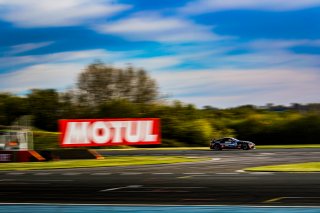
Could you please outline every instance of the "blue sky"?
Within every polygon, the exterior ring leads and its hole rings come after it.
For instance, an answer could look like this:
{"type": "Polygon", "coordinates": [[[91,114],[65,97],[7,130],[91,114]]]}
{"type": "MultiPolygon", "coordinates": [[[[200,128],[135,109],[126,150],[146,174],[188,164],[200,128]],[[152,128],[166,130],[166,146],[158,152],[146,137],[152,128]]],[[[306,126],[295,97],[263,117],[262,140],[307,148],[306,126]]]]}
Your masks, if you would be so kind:
{"type": "Polygon", "coordinates": [[[0,0],[0,91],[24,94],[32,88],[53,88],[62,91],[75,85],[78,74],[89,64],[98,59],[108,64],[118,67],[124,67],[129,63],[137,67],[143,67],[157,80],[161,93],[169,96],[169,100],[179,100],[201,107],[207,105],[224,108],[247,104],[262,105],[269,103],[288,105],[292,103],[309,103],[320,102],[320,0],[178,0],[71,0],[58,1],[50,0],[0,0]]]}

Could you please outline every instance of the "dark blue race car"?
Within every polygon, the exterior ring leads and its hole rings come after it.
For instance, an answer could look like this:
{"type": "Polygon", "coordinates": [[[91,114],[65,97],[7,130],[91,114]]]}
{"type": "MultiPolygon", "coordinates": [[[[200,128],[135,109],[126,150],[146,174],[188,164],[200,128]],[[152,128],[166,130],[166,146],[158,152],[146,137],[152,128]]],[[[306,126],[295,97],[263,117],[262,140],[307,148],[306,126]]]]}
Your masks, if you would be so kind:
{"type": "Polygon", "coordinates": [[[210,149],[218,151],[218,150],[227,149],[241,149],[246,150],[255,149],[255,145],[253,142],[240,140],[230,137],[224,137],[226,138],[216,139],[218,140],[214,139],[210,142],[210,149]]]}

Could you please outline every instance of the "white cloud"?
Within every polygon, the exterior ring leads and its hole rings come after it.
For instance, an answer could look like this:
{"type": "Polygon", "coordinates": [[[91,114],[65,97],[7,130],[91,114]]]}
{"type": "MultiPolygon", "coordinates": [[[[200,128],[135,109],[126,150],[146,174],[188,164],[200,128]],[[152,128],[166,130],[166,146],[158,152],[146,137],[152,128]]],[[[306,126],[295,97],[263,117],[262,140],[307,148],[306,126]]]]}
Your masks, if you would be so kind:
{"type": "Polygon", "coordinates": [[[127,53],[121,52],[110,52],[103,49],[93,49],[95,50],[72,51],[61,52],[48,54],[36,55],[17,56],[1,57],[0,60],[0,67],[7,67],[21,65],[31,65],[35,64],[54,63],[58,63],[75,62],[83,64],[92,62],[97,59],[106,60],[112,60],[123,57],[130,54],[130,52],[126,54],[127,53]]]}
{"type": "Polygon", "coordinates": [[[37,49],[51,45],[54,42],[41,42],[37,43],[29,43],[16,45],[12,46],[8,52],[5,54],[12,55],[13,55],[29,51],[37,49]]]}
{"type": "Polygon", "coordinates": [[[231,70],[202,70],[177,73],[172,72],[168,73],[158,73],[156,77],[165,93],[173,95],[172,99],[178,99],[189,103],[193,103],[200,107],[206,105],[210,105],[220,107],[226,107],[235,106],[243,104],[250,104],[263,105],[267,103],[288,104],[296,102],[303,103],[320,101],[318,94],[320,87],[318,83],[320,80],[320,73],[315,70],[281,69],[266,69],[244,70],[235,69],[231,70]]]}
{"type": "Polygon", "coordinates": [[[112,60],[119,60],[131,55],[131,52],[111,52],[101,49],[93,49],[95,50],[77,51],[71,51],[48,54],[40,55],[14,56],[0,58],[0,68],[7,67],[23,66],[24,68],[16,70],[12,72],[0,74],[0,90],[9,92],[18,93],[25,92],[32,88],[51,88],[62,89],[74,84],[78,73],[82,71],[87,65],[98,59],[105,61],[112,60]]]}
{"type": "Polygon", "coordinates": [[[44,89],[47,88],[53,88],[64,89],[68,86],[73,85],[76,81],[77,76],[79,72],[83,69],[83,65],[79,64],[63,63],[65,64],[46,64],[34,65],[17,71],[12,73],[4,74],[0,74],[0,80],[1,90],[16,93],[24,92],[34,88],[44,89]]]}
{"type": "Polygon", "coordinates": [[[185,63],[195,63],[204,64],[206,60],[212,60],[213,55],[220,55],[224,53],[228,50],[230,50],[229,48],[223,49],[225,48],[217,48],[213,50],[207,50],[202,51],[190,48],[189,49],[181,48],[182,49],[176,48],[176,53],[172,48],[173,54],[168,54],[163,56],[147,57],[139,57],[139,55],[135,55],[134,57],[126,57],[121,59],[119,58],[113,63],[115,66],[122,67],[126,66],[128,64],[132,64],[134,67],[143,68],[150,72],[167,71],[174,68],[175,69],[181,65],[185,63]]]}
{"type": "Polygon", "coordinates": [[[158,56],[158,57],[138,58],[134,58],[128,59],[130,58],[125,59],[117,60],[114,65],[118,67],[122,67],[129,63],[136,67],[142,68],[147,70],[148,71],[153,71],[165,69],[174,66],[181,64],[183,62],[181,58],[177,56],[158,56]]]}
{"type": "MultiPolygon", "coordinates": [[[[207,105],[218,107],[228,107],[247,104],[263,105],[267,103],[286,104],[297,102],[304,103],[320,101],[318,94],[320,87],[318,83],[320,79],[320,74],[312,70],[303,71],[293,70],[220,70],[216,71],[212,70],[201,70],[179,73],[160,73],[153,75],[159,82],[164,93],[173,94],[173,99],[178,99],[187,103],[193,103],[200,107],[207,105]]],[[[63,89],[73,85],[76,81],[77,76],[83,69],[83,64],[65,63],[63,64],[41,64],[28,67],[9,74],[0,74],[0,80],[1,90],[19,93],[24,92],[33,88],[50,88],[63,89]]]]}
{"type": "Polygon", "coordinates": [[[256,40],[251,42],[240,44],[238,44],[237,48],[247,50],[248,52],[242,54],[230,55],[224,55],[219,57],[218,59],[221,63],[232,64],[239,67],[269,67],[296,68],[298,67],[302,69],[305,68],[312,68],[320,66],[320,56],[316,54],[311,54],[300,52],[296,52],[291,49],[297,47],[319,47],[320,45],[319,40],[256,40]]]}
{"type": "Polygon", "coordinates": [[[112,54],[105,50],[101,49],[97,49],[93,50],[75,51],[71,51],[61,52],[49,54],[38,56],[36,56],[38,60],[45,62],[60,62],[73,61],[77,61],[87,59],[91,59],[106,58],[107,56],[111,56],[112,54]]]}
{"type": "Polygon", "coordinates": [[[213,68],[232,68],[238,69],[239,67],[244,68],[282,68],[296,68],[298,67],[302,69],[307,68],[314,68],[320,66],[320,56],[316,54],[312,54],[305,52],[300,52],[293,49],[296,47],[320,47],[320,40],[271,40],[264,39],[266,40],[257,40],[241,43],[236,43],[233,41],[224,42],[224,46],[219,45],[219,42],[216,46],[211,45],[207,47],[193,48],[188,46],[181,48],[182,47],[171,48],[171,51],[175,52],[180,57],[182,61],[190,62],[199,66],[213,68]]]}
{"type": "Polygon", "coordinates": [[[109,34],[119,35],[129,40],[140,41],[147,41],[170,42],[188,42],[209,41],[221,39],[223,38],[211,32],[212,31],[212,27],[197,24],[185,19],[174,17],[164,17],[160,15],[149,13],[140,13],[135,15],[128,18],[119,20],[114,22],[110,22],[100,25],[96,25],[95,29],[100,32],[104,33],[109,34]]]}
{"type": "Polygon", "coordinates": [[[276,0],[198,0],[196,1],[192,1],[185,6],[186,7],[181,8],[181,12],[189,14],[198,14],[212,12],[228,10],[245,9],[259,10],[266,11],[285,11],[296,10],[314,7],[320,6],[320,0],[280,0],[282,1],[276,0]]]}
{"type": "Polygon", "coordinates": [[[246,47],[248,48],[262,50],[266,51],[266,50],[285,49],[300,46],[307,46],[320,47],[320,40],[311,40],[307,39],[295,40],[281,40],[263,39],[259,39],[261,40],[257,40],[246,43],[246,47]]]}
{"type": "Polygon", "coordinates": [[[34,88],[50,88],[63,89],[75,83],[76,81],[77,74],[83,70],[87,64],[91,63],[96,59],[114,58],[121,57],[122,53],[112,53],[104,50],[96,49],[97,50],[77,51],[72,51],[41,55],[34,55],[14,57],[6,57],[0,58],[0,67],[22,65],[25,67],[13,72],[0,74],[0,90],[16,93],[26,92],[28,90],[34,88]]]}
{"type": "Polygon", "coordinates": [[[27,67],[17,70],[13,73],[0,74],[0,90],[19,93],[32,88],[51,88],[62,89],[74,84],[77,74],[88,64],[97,59],[107,62],[112,61],[114,66],[122,67],[129,63],[136,67],[142,67],[151,72],[152,77],[158,81],[162,92],[182,101],[195,104],[200,107],[206,105],[221,107],[226,107],[249,104],[263,105],[267,103],[288,104],[295,102],[303,103],[312,102],[319,102],[320,74],[315,68],[320,65],[320,57],[316,55],[298,54],[287,49],[300,45],[319,46],[319,40],[259,40],[235,46],[235,50],[246,47],[249,52],[235,55],[226,54],[234,48],[224,46],[220,48],[203,51],[201,47],[188,51],[183,48],[179,50],[173,55],[150,57],[139,57],[146,52],[112,52],[101,49],[63,52],[43,55],[33,55],[17,57],[0,57],[0,67],[7,66],[27,65],[27,67]],[[205,67],[217,67],[204,70],[185,70],[181,72],[175,70],[185,63],[193,63],[195,62],[211,65],[205,67]],[[251,67],[246,70],[238,67],[251,67]],[[229,65],[229,69],[226,68],[225,64],[229,65]]]}
{"type": "Polygon", "coordinates": [[[109,59],[111,65],[118,67],[125,67],[129,62],[135,67],[141,67],[150,71],[159,70],[180,64],[182,60],[178,57],[172,56],[164,56],[141,58],[134,57],[138,53],[129,51],[127,52],[111,52],[100,49],[95,49],[96,50],[62,52],[42,55],[35,55],[12,57],[6,57],[0,58],[0,67],[8,67],[22,65],[26,67],[9,73],[0,74],[0,90],[16,93],[20,93],[30,89],[31,88],[65,88],[75,83],[75,79],[78,73],[82,71],[87,65],[97,59],[100,59],[107,64],[109,59]]]}
{"type": "Polygon", "coordinates": [[[70,26],[77,25],[100,18],[104,18],[115,14],[130,8],[131,6],[122,4],[112,3],[115,1],[109,0],[61,0],[57,1],[47,0],[0,0],[0,8],[2,8],[0,15],[0,18],[21,27],[35,27],[58,26],[70,26]]]}
{"type": "Polygon", "coordinates": [[[268,67],[289,68],[293,68],[297,67],[302,69],[307,68],[311,68],[316,67],[320,65],[320,55],[304,54],[298,54],[290,51],[282,50],[275,50],[271,51],[266,52],[260,51],[239,55],[226,56],[215,59],[222,64],[226,64],[226,66],[233,67],[250,67],[248,68],[257,67],[268,67]]]}

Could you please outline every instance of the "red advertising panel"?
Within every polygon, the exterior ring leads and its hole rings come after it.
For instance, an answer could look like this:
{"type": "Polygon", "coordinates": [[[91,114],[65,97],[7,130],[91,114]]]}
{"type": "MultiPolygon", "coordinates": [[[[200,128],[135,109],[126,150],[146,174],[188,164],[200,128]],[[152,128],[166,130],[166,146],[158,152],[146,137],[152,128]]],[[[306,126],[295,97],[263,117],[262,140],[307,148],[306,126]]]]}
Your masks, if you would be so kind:
{"type": "Polygon", "coordinates": [[[127,119],[64,119],[59,121],[60,134],[60,146],[65,147],[99,146],[135,145],[161,144],[160,131],[160,119],[156,118],[129,118],[127,119]]]}

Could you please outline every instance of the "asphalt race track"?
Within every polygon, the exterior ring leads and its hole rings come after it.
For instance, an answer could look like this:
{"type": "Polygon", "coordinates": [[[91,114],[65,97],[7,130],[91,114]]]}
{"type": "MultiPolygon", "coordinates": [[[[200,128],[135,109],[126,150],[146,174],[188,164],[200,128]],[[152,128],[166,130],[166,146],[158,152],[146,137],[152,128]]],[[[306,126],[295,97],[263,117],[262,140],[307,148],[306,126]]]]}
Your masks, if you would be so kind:
{"type": "Polygon", "coordinates": [[[264,149],[266,150],[234,151],[222,151],[198,150],[176,151],[147,150],[137,151],[99,151],[105,155],[159,155],[159,157],[169,155],[182,155],[191,157],[204,156],[210,157],[209,161],[202,162],[165,165],[155,165],[124,167],[119,167],[53,170],[21,171],[0,171],[0,202],[17,203],[88,203],[111,204],[154,204],[169,205],[173,204],[184,205],[261,205],[320,206],[320,173],[285,173],[263,172],[243,172],[243,168],[255,166],[266,165],[315,161],[320,161],[320,149],[264,149]]]}

